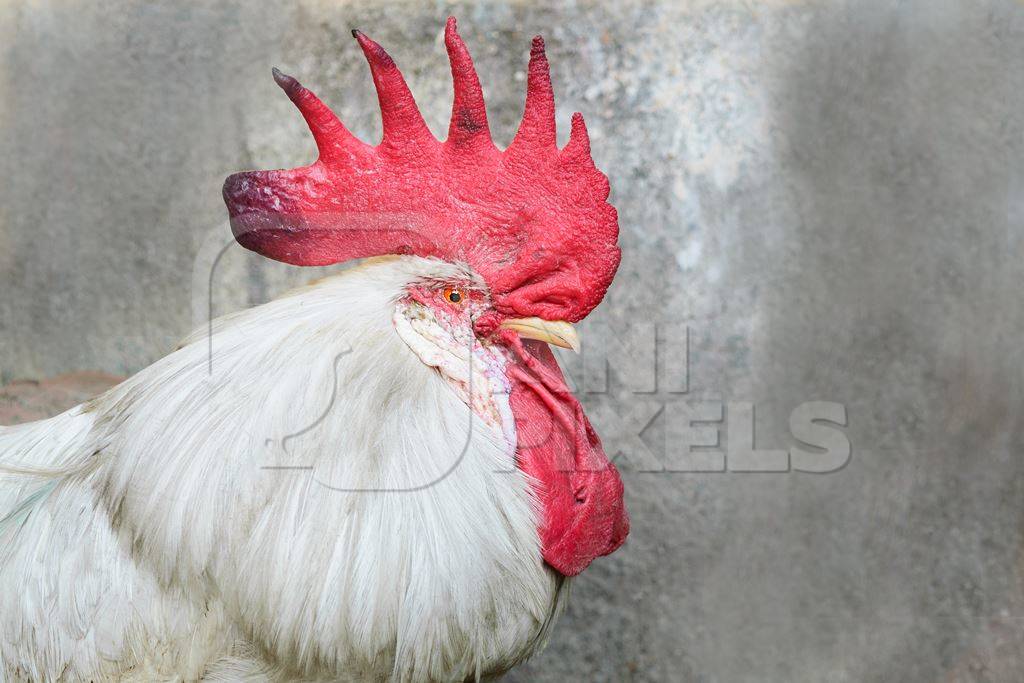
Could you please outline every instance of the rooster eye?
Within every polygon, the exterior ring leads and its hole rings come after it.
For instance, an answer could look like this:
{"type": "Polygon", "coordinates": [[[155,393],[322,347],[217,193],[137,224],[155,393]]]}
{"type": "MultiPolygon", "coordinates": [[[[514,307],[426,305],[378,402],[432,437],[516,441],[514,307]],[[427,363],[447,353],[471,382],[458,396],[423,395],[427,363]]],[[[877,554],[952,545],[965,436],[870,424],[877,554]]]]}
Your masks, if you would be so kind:
{"type": "Polygon", "coordinates": [[[459,289],[451,287],[445,287],[443,294],[444,298],[449,302],[455,304],[460,304],[463,300],[463,294],[459,289]]]}

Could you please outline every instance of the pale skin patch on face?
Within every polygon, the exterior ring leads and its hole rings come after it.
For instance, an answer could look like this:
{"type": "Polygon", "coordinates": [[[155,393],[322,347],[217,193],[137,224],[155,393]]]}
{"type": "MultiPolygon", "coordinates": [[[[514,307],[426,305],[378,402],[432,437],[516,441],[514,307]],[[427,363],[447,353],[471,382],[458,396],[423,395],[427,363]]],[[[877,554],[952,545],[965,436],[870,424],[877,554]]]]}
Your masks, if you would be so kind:
{"type": "Polygon", "coordinates": [[[477,338],[473,330],[472,319],[489,306],[485,294],[464,283],[424,285],[413,289],[409,296],[396,303],[393,320],[397,333],[424,364],[436,368],[462,400],[482,422],[501,434],[512,449],[515,444],[515,426],[509,402],[510,385],[505,372],[509,353],[503,347],[477,338]],[[454,304],[446,298],[454,287],[460,293],[459,302],[454,304]]]}

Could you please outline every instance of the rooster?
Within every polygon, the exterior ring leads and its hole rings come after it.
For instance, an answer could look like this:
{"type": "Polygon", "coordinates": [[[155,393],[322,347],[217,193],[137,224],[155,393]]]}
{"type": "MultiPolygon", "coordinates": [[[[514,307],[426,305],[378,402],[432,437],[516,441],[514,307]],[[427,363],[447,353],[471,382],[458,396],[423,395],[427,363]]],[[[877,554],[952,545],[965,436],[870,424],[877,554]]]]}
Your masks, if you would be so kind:
{"type": "Polygon", "coordinates": [[[573,325],[600,303],[618,267],[617,224],[606,177],[594,167],[583,117],[575,113],[566,147],[556,148],[553,96],[543,40],[533,39],[524,116],[512,144],[502,152],[491,141],[480,82],[451,18],[444,31],[455,91],[449,134],[442,144],[431,135],[394,60],[364,33],[352,32],[369,63],[383,118],[383,141],[375,148],[356,139],[316,95],[276,69],[273,77],[305,118],[318,147],[318,160],[304,168],[240,173],[227,178],[223,192],[235,237],[242,246],[272,259],[305,266],[365,259],[356,266],[263,305],[218,319],[167,356],[109,391],[52,419],[0,429],[0,672],[4,681],[479,680],[503,673],[542,647],[565,604],[571,578],[622,544],[628,532],[622,484],[576,399],[570,393],[549,346],[578,348],[573,325]]]}

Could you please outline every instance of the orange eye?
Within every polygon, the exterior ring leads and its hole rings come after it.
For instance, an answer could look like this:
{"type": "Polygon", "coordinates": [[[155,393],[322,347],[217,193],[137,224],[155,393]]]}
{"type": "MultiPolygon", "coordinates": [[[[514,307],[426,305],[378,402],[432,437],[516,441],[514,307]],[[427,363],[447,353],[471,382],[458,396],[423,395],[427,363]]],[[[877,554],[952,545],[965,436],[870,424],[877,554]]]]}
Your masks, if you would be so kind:
{"type": "Polygon", "coordinates": [[[460,304],[464,301],[464,296],[460,289],[450,287],[446,287],[443,292],[444,299],[453,304],[460,304]]]}

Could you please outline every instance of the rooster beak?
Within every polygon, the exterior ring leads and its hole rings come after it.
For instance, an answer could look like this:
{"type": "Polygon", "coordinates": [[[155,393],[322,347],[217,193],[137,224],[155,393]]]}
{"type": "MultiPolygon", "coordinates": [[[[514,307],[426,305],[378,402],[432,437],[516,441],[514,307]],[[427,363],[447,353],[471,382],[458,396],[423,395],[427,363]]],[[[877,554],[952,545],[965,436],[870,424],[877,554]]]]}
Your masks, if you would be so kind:
{"type": "Polygon", "coordinates": [[[568,348],[579,354],[580,347],[579,338],[575,329],[571,324],[565,321],[550,321],[535,317],[508,319],[501,323],[500,328],[516,331],[522,337],[542,341],[563,348],[568,348]]]}

